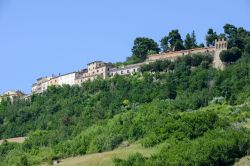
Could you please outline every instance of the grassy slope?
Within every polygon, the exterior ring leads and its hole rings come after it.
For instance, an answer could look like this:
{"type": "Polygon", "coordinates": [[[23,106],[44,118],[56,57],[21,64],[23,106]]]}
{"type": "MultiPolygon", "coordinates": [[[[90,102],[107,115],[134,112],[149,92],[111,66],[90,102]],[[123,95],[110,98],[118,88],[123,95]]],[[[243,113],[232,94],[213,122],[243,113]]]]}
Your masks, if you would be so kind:
{"type": "Polygon", "coordinates": [[[100,153],[91,154],[83,156],[74,157],[65,159],[61,161],[58,165],[59,166],[97,166],[95,165],[104,166],[112,166],[112,159],[116,157],[118,158],[125,159],[130,155],[132,154],[139,153],[143,154],[145,156],[149,157],[153,154],[157,152],[157,148],[144,148],[140,145],[136,144],[134,144],[127,147],[120,147],[112,151],[100,153]]]}
{"type": "MultiPolygon", "coordinates": [[[[95,165],[104,166],[112,166],[112,159],[115,157],[123,159],[126,159],[129,155],[134,154],[138,152],[148,157],[153,154],[157,152],[157,148],[158,150],[160,146],[159,144],[158,147],[153,148],[149,148],[147,149],[138,144],[136,144],[126,147],[121,147],[116,149],[112,151],[100,153],[91,154],[83,156],[74,157],[65,159],[58,165],[61,166],[97,166],[95,165]]],[[[250,156],[246,156],[242,158],[234,165],[237,166],[249,166],[250,164],[250,156]]],[[[247,119],[247,123],[245,123],[245,127],[250,129],[250,119],[247,119]]]]}

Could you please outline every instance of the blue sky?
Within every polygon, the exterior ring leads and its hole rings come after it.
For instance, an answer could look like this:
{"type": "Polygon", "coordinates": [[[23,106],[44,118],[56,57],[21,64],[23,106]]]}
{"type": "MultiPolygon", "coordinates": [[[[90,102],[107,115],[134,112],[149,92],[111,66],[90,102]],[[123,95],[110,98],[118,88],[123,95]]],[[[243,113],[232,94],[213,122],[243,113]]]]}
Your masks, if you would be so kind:
{"type": "Polygon", "coordinates": [[[195,30],[198,42],[203,42],[208,28],[212,28],[219,33],[223,31],[222,26],[227,23],[243,27],[250,30],[250,1],[246,0],[229,1],[227,0],[180,0],[171,1],[163,0],[124,0],[122,1],[114,0],[9,0],[0,0],[0,93],[10,89],[17,90],[22,90],[27,93],[31,91],[31,85],[38,77],[61,73],[66,73],[86,67],[86,64],[95,60],[101,60],[109,62],[124,61],[131,53],[131,48],[136,37],[148,37],[153,38],[157,42],[172,29],[178,28],[184,39],[186,33],[195,30]]]}

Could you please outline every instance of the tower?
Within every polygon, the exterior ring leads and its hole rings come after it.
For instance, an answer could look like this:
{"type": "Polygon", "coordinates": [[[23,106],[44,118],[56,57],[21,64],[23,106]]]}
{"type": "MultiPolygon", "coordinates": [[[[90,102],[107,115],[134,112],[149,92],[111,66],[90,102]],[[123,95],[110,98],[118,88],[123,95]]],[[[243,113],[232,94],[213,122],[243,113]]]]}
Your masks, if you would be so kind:
{"type": "Polygon", "coordinates": [[[218,50],[222,51],[223,50],[227,50],[228,44],[228,42],[223,38],[219,39],[216,39],[215,42],[215,49],[218,50]]]}
{"type": "Polygon", "coordinates": [[[223,69],[224,67],[224,65],[220,58],[220,54],[223,50],[227,50],[228,44],[228,42],[223,38],[219,39],[216,39],[215,42],[215,47],[214,45],[215,49],[214,54],[213,66],[218,69],[223,69]]]}

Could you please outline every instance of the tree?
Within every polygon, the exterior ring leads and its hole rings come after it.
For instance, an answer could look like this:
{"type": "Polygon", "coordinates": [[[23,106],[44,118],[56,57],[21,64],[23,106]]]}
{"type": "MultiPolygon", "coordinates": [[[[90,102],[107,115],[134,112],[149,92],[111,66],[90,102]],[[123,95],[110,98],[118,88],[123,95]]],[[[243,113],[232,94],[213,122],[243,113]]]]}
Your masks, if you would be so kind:
{"type": "Polygon", "coordinates": [[[250,54],[250,38],[249,38],[247,39],[246,39],[245,52],[248,52],[246,53],[250,54]]]}
{"type": "Polygon", "coordinates": [[[168,39],[169,37],[170,48],[175,51],[176,51],[180,50],[185,49],[183,45],[183,40],[181,39],[181,35],[180,35],[178,30],[177,29],[175,30],[171,30],[173,31],[169,32],[168,39]]]}
{"type": "Polygon", "coordinates": [[[132,52],[133,56],[137,57],[140,61],[144,61],[147,57],[148,50],[149,51],[155,51],[155,53],[159,53],[160,50],[157,43],[152,39],[143,37],[139,37],[135,39],[133,49],[132,47],[132,52]]]}
{"type": "Polygon", "coordinates": [[[206,36],[206,42],[207,46],[214,45],[215,43],[214,42],[218,37],[216,33],[216,31],[215,33],[211,27],[210,30],[209,28],[206,36]]]}
{"type": "Polygon", "coordinates": [[[160,53],[154,50],[148,50],[147,53],[147,55],[157,54],[160,53]]]}
{"type": "Polygon", "coordinates": [[[233,25],[229,24],[227,24],[223,27],[224,29],[224,31],[225,35],[228,40],[228,46],[229,48],[236,47],[241,48],[239,49],[244,49],[244,38],[245,38],[250,35],[249,32],[248,32],[243,28],[242,27],[238,28],[233,25]]]}
{"type": "Polygon", "coordinates": [[[193,30],[191,36],[189,33],[186,35],[185,44],[185,48],[188,49],[194,48],[198,47],[196,40],[195,30],[194,32],[193,30]]]}
{"type": "Polygon", "coordinates": [[[192,47],[190,48],[196,48],[197,47],[197,43],[196,38],[195,31],[192,31],[191,37],[191,41],[192,47]]]}
{"type": "Polygon", "coordinates": [[[230,48],[232,49],[222,51],[220,54],[220,59],[224,62],[229,63],[237,61],[241,56],[241,52],[239,48],[235,47],[230,48]]]}
{"type": "Polygon", "coordinates": [[[229,24],[225,24],[227,25],[224,25],[223,30],[224,28],[224,33],[225,33],[227,38],[230,39],[235,38],[237,34],[237,28],[233,25],[229,24]]]}
{"type": "Polygon", "coordinates": [[[202,43],[201,44],[200,43],[198,47],[203,48],[206,46],[202,43]]]}
{"type": "Polygon", "coordinates": [[[164,36],[161,40],[160,42],[161,44],[160,43],[162,51],[165,52],[169,49],[169,37],[168,36],[164,36]]]}
{"type": "Polygon", "coordinates": [[[192,40],[190,35],[189,32],[186,36],[185,43],[186,44],[184,44],[186,49],[191,49],[192,47],[192,40]]]}
{"type": "Polygon", "coordinates": [[[175,44],[174,49],[176,51],[185,50],[185,46],[184,48],[183,44],[181,40],[177,40],[175,44]]]}

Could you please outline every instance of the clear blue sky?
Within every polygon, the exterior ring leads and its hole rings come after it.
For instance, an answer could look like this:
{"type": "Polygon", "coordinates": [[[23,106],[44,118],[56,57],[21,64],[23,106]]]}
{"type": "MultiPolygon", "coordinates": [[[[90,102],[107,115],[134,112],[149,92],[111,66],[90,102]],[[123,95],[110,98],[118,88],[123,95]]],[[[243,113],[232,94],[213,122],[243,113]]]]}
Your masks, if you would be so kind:
{"type": "Polygon", "coordinates": [[[157,42],[172,29],[179,29],[183,37],[187,33],[195,30],[197,36],[198,42],[204,42],[204,38],[208,28],[213,28],[219,33],[223,31],[222,27],[226,23],[230,23],[250,30],[250,1],[246,0],[239,0],[235,1],[225,0],[176,0],[172,1],[162,0],[125,0],[121,1],[115,0],[0,0],[0,93],[9,89],[18,90],[22,90],[27,93],[31,91],[31,85],[38,77],[61,73],[65,73],[86,67],[86,64],[95,60],[101,60],[109,62],[124,61],[126,57],[130,55],[134,38],[141,36],[153,38],[157,42]]]}

